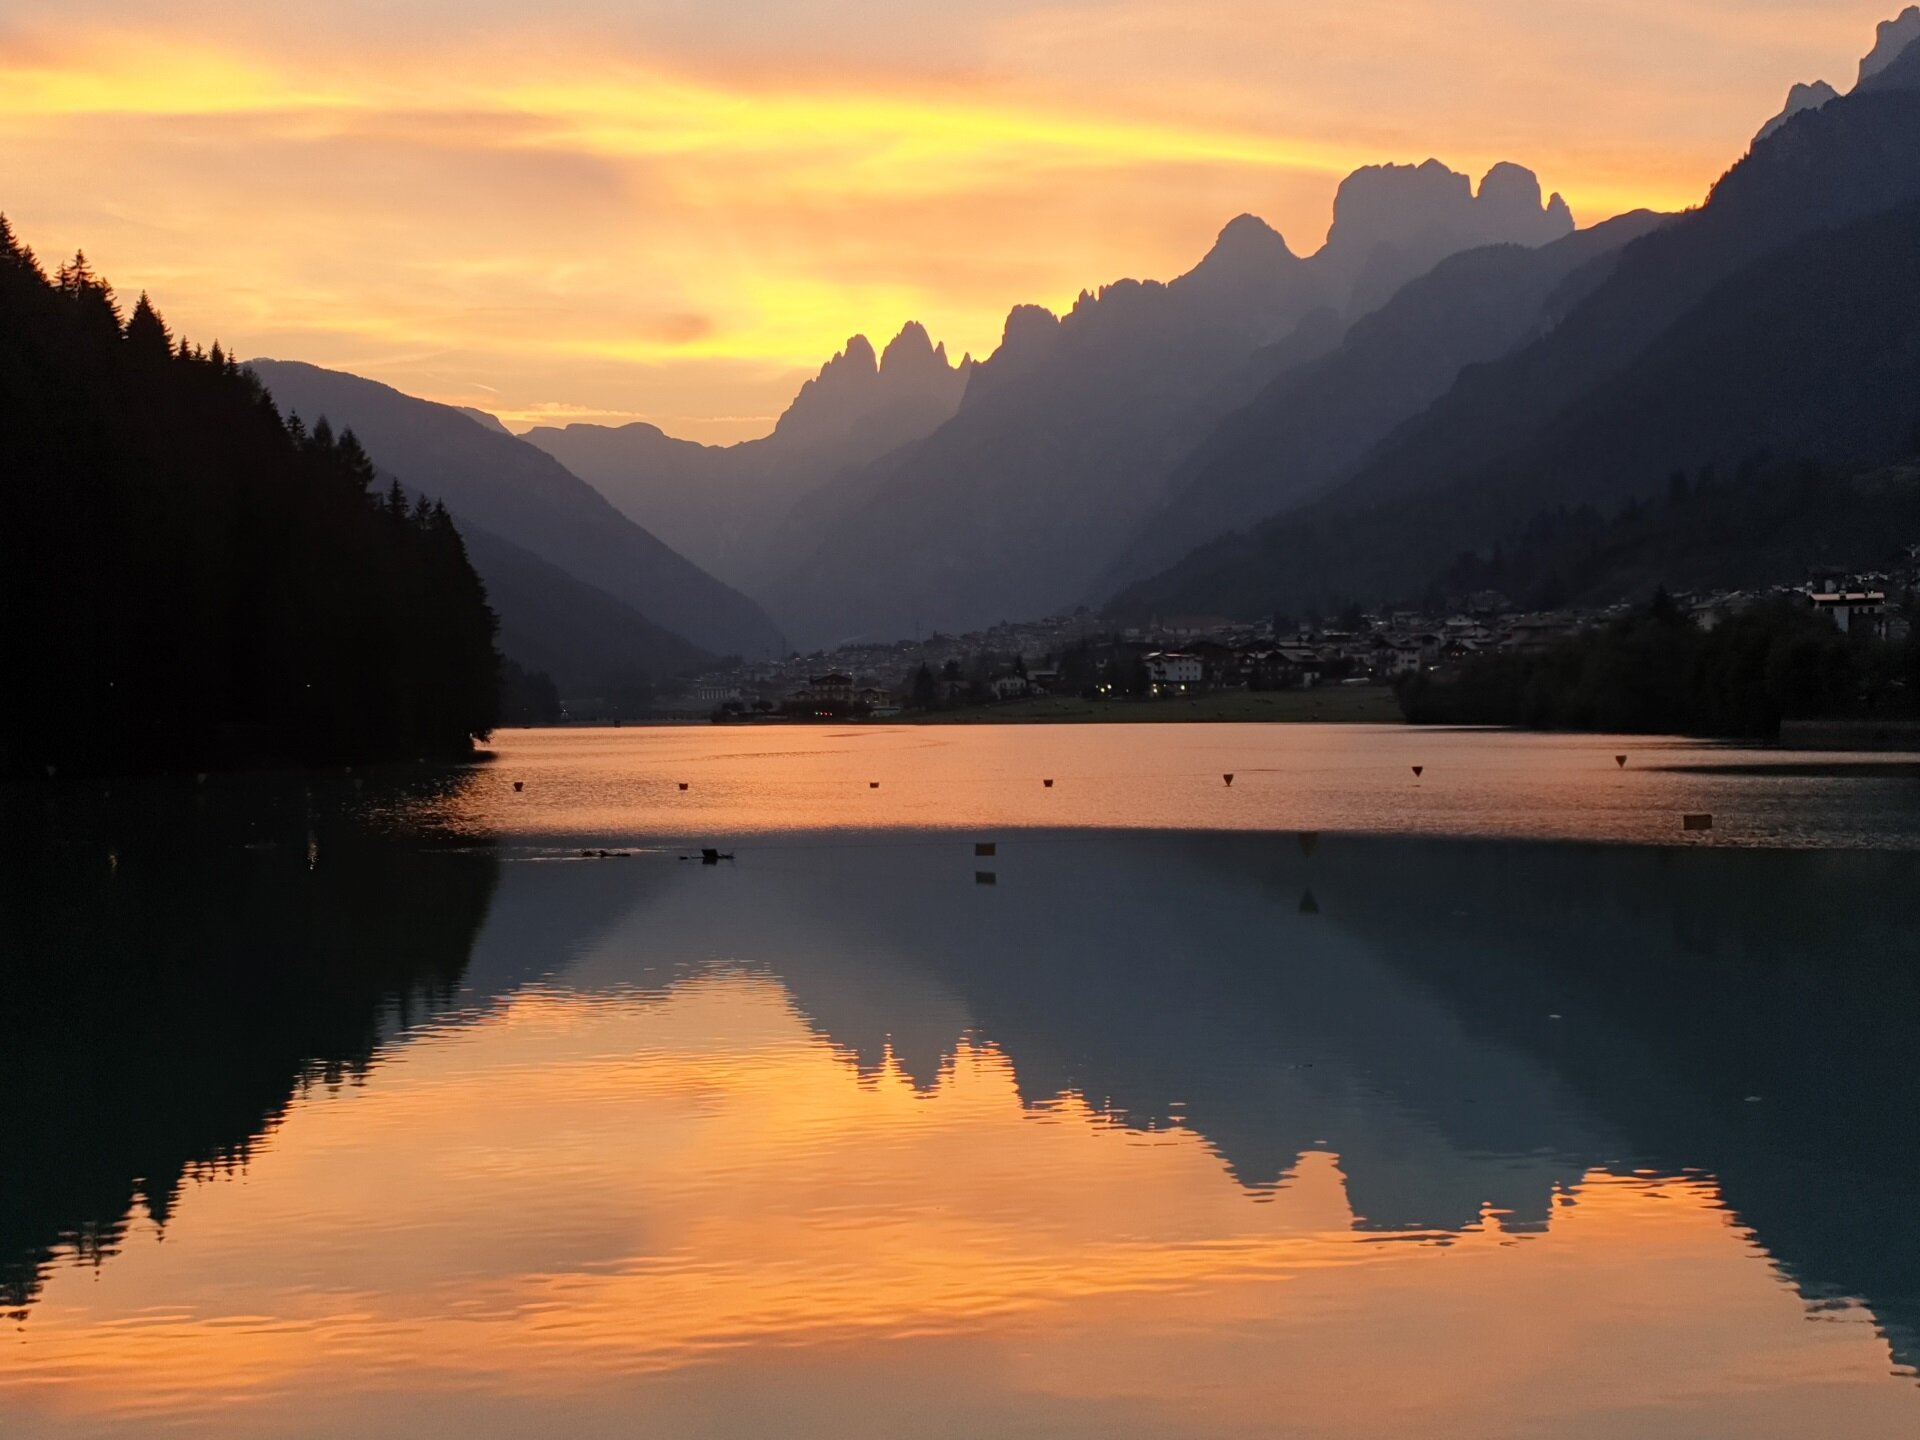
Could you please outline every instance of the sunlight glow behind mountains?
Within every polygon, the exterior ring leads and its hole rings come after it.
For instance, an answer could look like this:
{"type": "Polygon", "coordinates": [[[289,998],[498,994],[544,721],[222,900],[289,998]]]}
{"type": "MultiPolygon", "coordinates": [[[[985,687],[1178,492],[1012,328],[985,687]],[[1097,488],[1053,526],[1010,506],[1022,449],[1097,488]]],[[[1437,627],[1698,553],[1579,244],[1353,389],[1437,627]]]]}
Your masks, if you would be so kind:
{"type": "Polygon", "coordinates": [[[0,2],[0,208],[49,260],[80,243],[126,294],[152,288],[175,325],[197,339],[359,371],[422,396],[490,408],[512,423],[644,417],[694,439],[729,440],[764,432],[799,381],[856,331],[887,335],[917,317],[954,352],[989,353],[1013,303],[1069,304],[1075,292],[1128,274],[1166,279],[1190,266],[1232,214],[1261,213],[1303,254],[1320,244],[1338,177],[1363,163],[1436,157],[1475,175],[1502,158],[1529,165],[1588,222],[1626,209],[1694,204],[1795,80],[1844,80],[1885,1],[1594,3],[1539,15],[1512,0],[1450,0],[1409,26],[1406,11],[1372,0],[1340,8],[1230,0],[1198,9],[1149,0],[1087,9],[1050,0],[1004,0],[958,12],[775,0],[717,10],[675,2],[376,6],[349,0],[303,6],[298,27],[200,0],[104,0],[46,17],[0,2]]]}

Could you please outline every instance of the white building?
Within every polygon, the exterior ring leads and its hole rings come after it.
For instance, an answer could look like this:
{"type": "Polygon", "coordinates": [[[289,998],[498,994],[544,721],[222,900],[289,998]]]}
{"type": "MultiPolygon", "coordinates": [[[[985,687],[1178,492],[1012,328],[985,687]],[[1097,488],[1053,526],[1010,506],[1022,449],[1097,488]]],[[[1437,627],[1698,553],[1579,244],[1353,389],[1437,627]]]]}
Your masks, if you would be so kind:
{"type": "Polygon", "coordinates": [[[1884,636],[1886,624],[1886,595],[1882,591],[1844,589],[1812,592],[1808,598],[1816,614],[1827,615],[1842,633],[1884,636]]]}
{"type": "Polygon", "coordinates": [[[1145,664],[1154,694],[1183,692],[1199,688],[1204,681],[1204,664],[1198,656],[1177,652],[1154,652],[1145,656],[1145,664]]]}

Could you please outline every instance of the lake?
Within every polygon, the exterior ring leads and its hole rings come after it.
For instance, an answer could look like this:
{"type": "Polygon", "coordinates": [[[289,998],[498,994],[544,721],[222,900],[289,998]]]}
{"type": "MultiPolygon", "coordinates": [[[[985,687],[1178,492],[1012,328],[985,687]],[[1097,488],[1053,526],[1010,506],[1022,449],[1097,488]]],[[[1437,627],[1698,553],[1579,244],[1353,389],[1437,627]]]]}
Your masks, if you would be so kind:
{"type": "Polygon", "coordinates": [[[1691,742],[1362,727],[1090,726],[506,731],[485,765],[436,771],[30,788],[4,796],[0,1077],[0,1429],[12,1440],[89,1436],[1322,1437],[1915,1436],[1920,1413],[1920,761],[1740,750],[1691,742]]]}

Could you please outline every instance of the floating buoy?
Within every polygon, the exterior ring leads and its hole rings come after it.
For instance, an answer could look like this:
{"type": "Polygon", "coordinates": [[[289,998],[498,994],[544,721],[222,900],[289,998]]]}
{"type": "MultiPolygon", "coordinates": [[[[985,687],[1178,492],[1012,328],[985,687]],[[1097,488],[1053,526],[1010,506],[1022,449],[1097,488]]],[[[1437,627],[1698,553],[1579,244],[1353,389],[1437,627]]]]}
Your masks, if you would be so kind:
{"type": "Polygon", "coordinates": [[[1229,789],[1233,784],[1235,778],[1233,773],[1227,773],[1222,776],[1226,785],[1229,789]]]}
{"type": "Polygon", "coordinates": [[[680,782],[678,785],[678,789],[683,792],[689,790],[689,784],[686,782],[680,782]]]}
{"type": "Polygon", "coordinates": [[[1619,754],[1614,757],[1618,767],[1623,768],[1627,762],[1628,757],[1624,754],[1619,754]]]}
{"type": "Polygon", "coordinates": [[[512,788],[517,793],[524,791],[524,782],[517,780],[512,782],[512,788]]]}
{"type": "Polygon", "coordinates": [[[974,881],[976,885],[992,886],[997,884],[997,876],[995,872],[989,871],[975,871],[974,881]]]}
{"type": "Polygon", "coordinates": [[[1424,765],[1413,765],[1411,769],[1416,778],[1422,777],[1424,770],[1424,765]]]}
{"type": "Polygon", "coordinates": [[[880,782],[869,782],[869,788],[876,790],[880,787],[880,782]]]}
{"type": "Polygon", "coordinates": [[[1298,838],[1299,846],[1303,855],[1309,857],[1314,853],[1319,837],[1319,832],[1300,832],[1298,838]]]}
{"type": "Polygon", "coordinates": [[[979,857],[994,857],[997,853],[997,845],[993,842],[977,842],[974,847],[974,856],[979,857]]]}
{"type": "Polygon", "coordinates": [[[1711,814],[1685,814],[1683,818],[1683,831],[1710,831],[1713,827],[1713,818],[1711,814]]]}
{"type": "Polygon", "coordinates": [[[1304,914],[1316,915],[1320,913],[1318,903],[1312,891],[1308,889],[1303,894],[1299,907],[1300,912],[1304,914]]]}
{"type": "Polygon", "coordinates": [[[1043,780],[1043,786],[1046,788],[1052,788],[1054,785],[1054,780],[1050,778],[1043,780]]]}

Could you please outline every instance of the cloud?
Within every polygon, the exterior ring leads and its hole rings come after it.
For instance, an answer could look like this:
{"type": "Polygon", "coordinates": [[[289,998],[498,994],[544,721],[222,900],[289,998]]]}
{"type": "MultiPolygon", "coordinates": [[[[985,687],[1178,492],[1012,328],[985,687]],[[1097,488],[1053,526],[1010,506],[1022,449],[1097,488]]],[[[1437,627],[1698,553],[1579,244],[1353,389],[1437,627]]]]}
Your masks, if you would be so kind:
{"type": "MultiPolygon", "coordinates": [[[[792,384],[856,331],[885,335],[917,317],[956,350],[988,351],[1012,303],[1051,303],[1122,275],[1169,277],[1190,265],[1232,213],[1260,212],[1307,252],[1322,238],[1337,177],[1362,162],[1438,158],[1477,173],[1501,158],[1530,164],[1588,220],[1638,206],[1695,203],[1794,79],[1851,69],[1885,0],[1587,0],[1550,7],[1513,0],[1436,0],[1411,21],[1400,3],[1004,0],[934,8],[864,0],[577,0],[537,8],[507,0],[310,0],[292,27],[281,9],[187,0],[84,0],[52,18],[0,17],[0,204],[43,254],[83,246],[124,289],[148,288],[187,333],[332,364],[378,355],[457,355],[460,397],[484,379],[510,412],[560,397],[602,410],[719,417],[699,438],[737,433],[734,417],[776,414],[792,384]]],[[[430,378],[397,362],[372,371],[393,384],[430,378]]]]}

